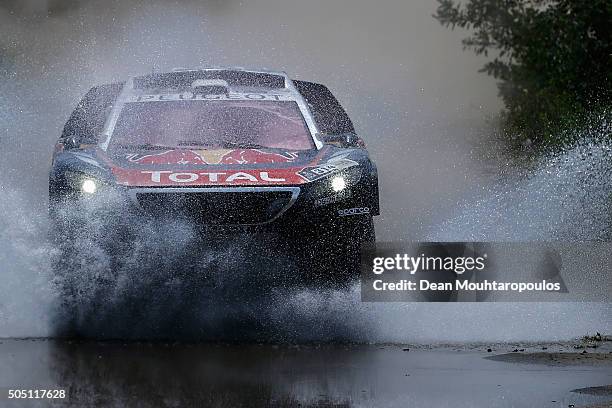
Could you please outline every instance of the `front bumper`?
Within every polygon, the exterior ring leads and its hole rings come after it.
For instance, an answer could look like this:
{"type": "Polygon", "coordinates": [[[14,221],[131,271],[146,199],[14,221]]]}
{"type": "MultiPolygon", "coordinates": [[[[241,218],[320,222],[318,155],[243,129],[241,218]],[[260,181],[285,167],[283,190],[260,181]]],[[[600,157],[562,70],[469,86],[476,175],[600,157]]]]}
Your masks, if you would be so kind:
{"type": "Polygon", "coordinates": [[[196,223],[206,225],[241,225],[248,226],[269,224],[281,217],[285,212],[295,204],[300,194],[300,187],[210,187],[208,188],[132,188],[127,191],[131,202],[137,210],[144,214],[157,217],[174,216],[190,218],[196,223]]]}
{"type": "Polygon", "coordinates": [[[132,209],[140,214],[157,218],[172,217],[188,218],[197,224],[209,226],[272,226],[276,224],[300,224],[317,223],[363,215],[378,215],[377,208],[371,204],[371,196],[358,188],[348,188],[344,191],[327,195],[315,194],[307,188],[296,186],[281,187],[239,187],[131,188],[126,191],[132,209]]]}
{"type": "Polygon", "coordinates": [[[299,185],[287,186],[207,186],[135,187],[119,186],[112,181],[99,178],[99,190],[94,194],[85,194],[79,190],[83,178],[75,177],[57,177],[50,185],[50,195],[53,204],[79,212],[81,208],[90,207],[110,213],[128,215],[137,214],[156,219],[189,219],[193,224],[209,227],[267,227],[279,225],[314,225],[368,216],[379,215],[377,176],[374,171],[352,180],[347,176],[346,187],[339,191],[334,190],[330,179],[323,179],[299,185]]]}

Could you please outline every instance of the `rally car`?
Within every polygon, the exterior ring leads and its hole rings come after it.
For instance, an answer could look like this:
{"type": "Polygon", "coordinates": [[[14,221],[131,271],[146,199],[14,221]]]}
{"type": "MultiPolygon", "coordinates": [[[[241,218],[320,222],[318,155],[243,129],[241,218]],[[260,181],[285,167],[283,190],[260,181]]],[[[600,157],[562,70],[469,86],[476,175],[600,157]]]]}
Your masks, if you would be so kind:
{"type": "MultiPolygon", "coordinates": [[[[344,259],[341,264],[353,269],[362,243],[375,241],[373,217],[380,213],[377,170],[346,112],[328,89],[320,84],[290,79],[285,73],[231,68],[209,68],[148,74],[131,78],[124,82],[96,86],[89,91],[71,114],[55,147],[49,181],[50,215],[59,224],[67,213],[78,212],[80,203],[94,201],[104,192],[113,191],[123,205],[115,211],[157,218],[181,218],[202,226],[206,231],[238,229],[251,232],[272,231],[300,242],[300,248],[314,258],[332,260],[344,259]]],[[[337,263],[335,273],[345,273],[337,263]]]]}

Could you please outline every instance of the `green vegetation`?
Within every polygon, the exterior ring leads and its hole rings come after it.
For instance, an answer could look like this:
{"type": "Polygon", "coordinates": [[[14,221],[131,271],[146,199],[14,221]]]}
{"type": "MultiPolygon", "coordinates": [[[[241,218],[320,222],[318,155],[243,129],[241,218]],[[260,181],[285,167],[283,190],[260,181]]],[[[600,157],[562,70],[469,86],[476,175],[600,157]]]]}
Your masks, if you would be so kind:
{"type": "Polygon", "coordinates": [[[481,70],[500,80],[499,91],[506,108],[503,114],[505,132],[515,146],[556,147],[571,141],[577,137],[573,130],[612,120],[612,0],[467,0],[459,2],[451,0],[438,0],[439,6],[434,16],[443,26],[467,28],[471,33],[463,42],[464,47],[473,50],[476,54],[493,57],[481,70]]]}

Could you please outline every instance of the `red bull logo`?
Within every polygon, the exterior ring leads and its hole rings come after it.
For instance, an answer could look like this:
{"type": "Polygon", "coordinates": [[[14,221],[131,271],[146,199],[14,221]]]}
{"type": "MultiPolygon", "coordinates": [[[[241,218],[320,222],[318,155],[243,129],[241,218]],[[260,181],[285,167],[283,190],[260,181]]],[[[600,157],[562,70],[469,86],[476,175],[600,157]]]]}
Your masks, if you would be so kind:
{"type": "Polygon", "coordinates": [[[163,164],[170,165],[174,164],[191,165],[222,164],[229,165],[236,164],[283,163],[293,162],[299,155],[295,152],[283,152],[279,153],[253,149],[232,149],[196,150],[176,149],[153,154],[147,154],[143,155],[134,153],[126,156],[127,160],[132,163],[136,163],[148,165],[154,164],[159,165],[163,164]]]}

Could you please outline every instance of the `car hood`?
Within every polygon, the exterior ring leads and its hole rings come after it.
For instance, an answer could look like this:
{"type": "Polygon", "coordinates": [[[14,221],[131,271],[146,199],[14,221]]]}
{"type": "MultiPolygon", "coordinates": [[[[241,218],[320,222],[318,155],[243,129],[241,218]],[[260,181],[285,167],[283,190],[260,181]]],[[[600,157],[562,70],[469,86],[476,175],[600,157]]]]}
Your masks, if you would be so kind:
{"type": "Polygon", "coordinates": [[[192,149],[179,148],[181,149],[154,150],[135,150],[131,151],[125,150],[117,152],[113,155],[113,160],[120,164],[147,166],[154,165],[168,165],[176,167],[220,165],[229,166],[233,165],[242,166],[266,164],[298,163],[310,160],[316,154],[316,150],[295,151],[276,149],[192,149]]]}

